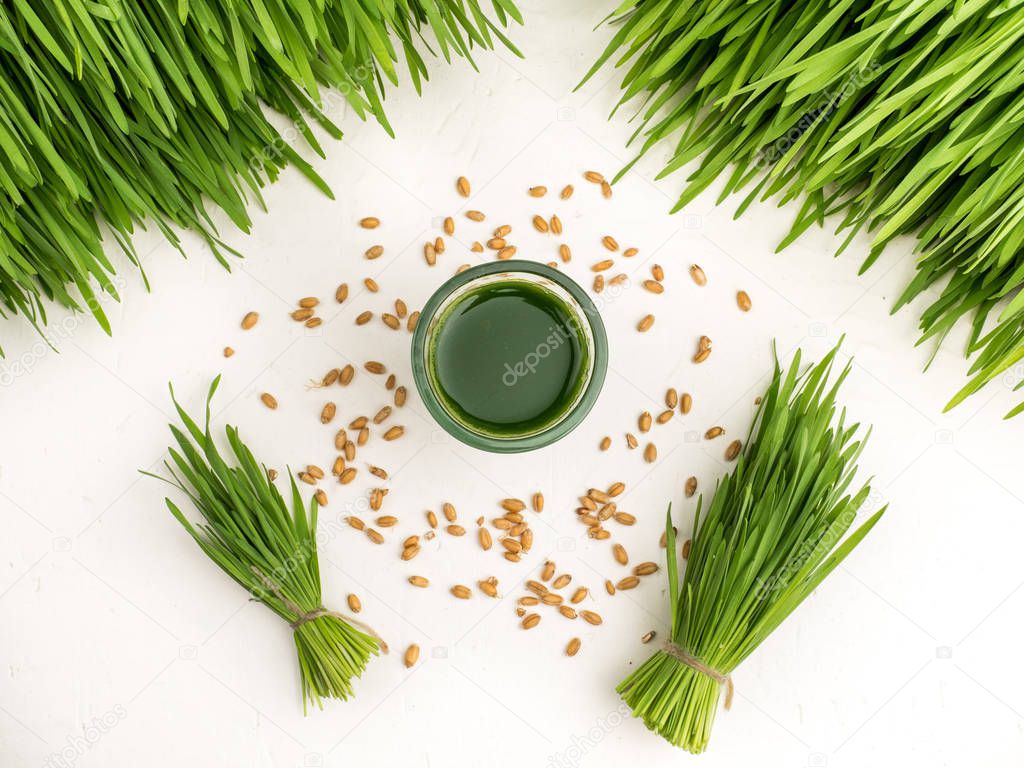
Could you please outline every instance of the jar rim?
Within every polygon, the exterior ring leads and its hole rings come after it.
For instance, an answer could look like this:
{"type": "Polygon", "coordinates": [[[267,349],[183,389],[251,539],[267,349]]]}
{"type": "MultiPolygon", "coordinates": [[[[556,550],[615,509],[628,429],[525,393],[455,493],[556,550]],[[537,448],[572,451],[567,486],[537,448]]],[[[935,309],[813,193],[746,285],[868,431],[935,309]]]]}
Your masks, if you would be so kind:
{"type": "Polygon", "coordinates": [[[474,266],[450,278],[435,291],[422,309],[413,337],[411,360],[414,379],[418,392],[432,418],[449,434],[468,446],[495,453],[512,453],[530,451],[552,444],[566,435],[580,424],[595,404],[605,381],[608,353],[607,336],[599,311],[590,297],[578,283],[564,273],[547,265],[525,260],[507,260],[474,266]],[[592,347],[592,359],[587,378],[576,401],[557,422],[539,431],[526,435],[503,437],[484,434],[468,428],[451,415],[434,390],[427,364],[429,345],[440,312],[454,295],[469,284],[483,278],[505,274],[511,277],[544,278],[568,294],[581,311],[579,319],[583,323],[592,347]]]}

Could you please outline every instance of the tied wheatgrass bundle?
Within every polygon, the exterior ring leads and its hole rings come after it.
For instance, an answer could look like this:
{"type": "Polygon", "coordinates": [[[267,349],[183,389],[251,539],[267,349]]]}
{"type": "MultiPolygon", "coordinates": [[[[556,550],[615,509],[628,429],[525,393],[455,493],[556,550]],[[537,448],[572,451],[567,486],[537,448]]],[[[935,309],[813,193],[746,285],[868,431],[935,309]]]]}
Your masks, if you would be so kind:
{"type": "Polygon", "coordinates": [[[845,425],[845,411],[837,415],[836,392],[849,371],[849,365],[830,387],[829,380],[837,346],[820,363],[801,373],[799,350],[786,373],[778,364],[735,469],[720,481],[705,514],[701,513],[703,497],[698,500],[690,549],[681,584],[670,507],[666,523],[667,563],[671,611],[670,640],[616,687],[637,718],[670,742],[693,753],[703,752],[708,743],[722,687],[726,688],[726,708],[732,697],[731,673],[782,622],[855,547],[883,515],[884,506],[839,544],[871,490],[867,483],[853,495],[848,494],[867,435],[858,438],[859,425],[845,425]]]}
{"type": "Polygon", "coordinates": [[[429,74],[421,51],[471,60],[472,48],[490,48],[499,43],[518,53],[501,30],[511,21],[523,22],[513,0],[491,0],[488,16],[480,0],[19,0],[0,4],[0,315],[22,314],[37,326],[45,324],[48,301],[77,310],[87,308],[108,334],[111,330],[97,290],[117,299],[114,268],[103,249],[108,237],[137,265],[141,259],[131,243],[135,230],[152,224],[180,251],[179,230],[194,230],[225,267],[234,251],[221,240],[212,213],[219,208],[244,233],[251,228],[249,205],[263,206],[261,189],[291,164],[330,196],[328,186],[292,145],[302,140],[319,156],[325,155],[311,127],[316,124],[333,138],[342,138],[336,123],[347,105],[358,118],[374,117],[392,134],[383,106],[384,83],[399,83],[399,58],[404,59],[417,92],[429,74]],[[280,132],[271,120],[268,109],[287,117],[289,128],[280,132]]]}
{"type": "Polygon", "coordinates": [[[171,499],[166,499],[167,507],[212,561],[291,626],[298,655],[305,711],[310,703],[322,707],[322,698],[348,699],[353,694],[352,679],[360,677],[371,655],[388,647],[374,631],[354,618],[323,608],[316,536],[318,503],[312,498],[307,512],[295,482],[291,478],[291,509],[270,479],[266,468],[258,463],[233,426],[226,427],[226,435],[236,466],[229,466],[216,448],[210,429],[210,403],[219,382],[219,377],[212,382],[206,402],[206,425],[202,428],[173,400],[185,430],[170,425],[177,446],[169,449],[171,461],[166,463],[171,483],[187,495],[204,520],[195,526],[171,499]]]}
{"type": "MultiPolygon", "coordinates": [[[[698,161],[676,206],[676,211],[720,178],[723,183],[720,200],[746,189],[737,216],[756,199],[803,202],[783,247],[810,227],[835,214],[838,233],[848,235],[840,251],[861,231],[873,234],[873,245],[861,271],[871,266],[892,240],[903,235],[916,235],[915,275],[893,304],[893,312],[923,295],[928,299],[920,317],[920,343],[939,344],[963,317],[972,321],[966,348],[970,379],[949,401],[947,410],[1014,368],[1024,356],[1024,123],[1020,117],[1024,94],[1024,3],[997,0],[627,0],[615,10],[615,35],[587,78],[612,57],[624,69],[622,105],[639,96],[638,127],[632,138],[643,154],[665,140],[669,156],[660,178],[698,161]]],[[[1023,402],[1006,416],[1024,411],[1023,402]]]]}

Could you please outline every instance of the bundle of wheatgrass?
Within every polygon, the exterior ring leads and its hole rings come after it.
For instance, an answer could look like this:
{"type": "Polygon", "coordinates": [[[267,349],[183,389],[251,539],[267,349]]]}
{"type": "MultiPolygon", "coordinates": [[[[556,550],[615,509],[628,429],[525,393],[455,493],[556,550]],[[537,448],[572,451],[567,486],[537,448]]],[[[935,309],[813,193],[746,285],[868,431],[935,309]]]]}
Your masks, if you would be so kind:
{"type": "Polygon", "coordinates": [[[222,244],[207,207],[221,208],[239,229],[249,230],[248,204],[262,204],[260,189],[290,162],[330,195],[325,183],[288,143],[300,135],[318,155],[324,153],[311,131],[310,120],[340,139],[336,122],[346,104],[361,117],[371,114],[389,130],[382,104],[384,81],[397,82],[400,50],[417,90],[428,74],[420,49],[469,58],[472,46],[491,48],[495,40],[512,47],[499,28],[521,17],[512,0],[491,0],[495,21],[484,14],[480,0],[20,0],[0,3],[0,314],[23,313],[35,324],[45,323],[46,299],[78,309],[85,305],[109,333],[109,327],[95,288],[117,297],[111,264],[102,251],[105,232],[138,264],[130,239],[136,227],[152,223],[178,248],[177,228],[198,231],[222,263],[231,249],[222,244]],[[294,127],[281,134],[265,116],[265,106],[286,116],[294,127]]]}
{"type": "Polygon", "coordinates": [[[854,548],[884,513],[883,507],[840,544],[870,490],[867,484],[851,497],[848,492],[865,439],[857,436],[859,425],[848,426],[835,404],[836,392],[849,370],[848,366],[832,385],[828,381],[838,347],[811,369],[801,372],[799,351],[786,373],[776,364],[773,380],[764,396],[748,440],[734,470],[720,481],[706,513],[701,513],[703,498],[698,503],[684,576],[680,585],[670,506],[666,530],[671,617],[670,640],[616,688],[637,717],[673,744],[697,754],[707,747],[721,689],[726,687],[726,708],[732,697],[731,673],[783,621],[854,548]]]}
{"type": "Polygon", "coordinates": [[[754,199],[803,200],[794,227],[782,246],[831,213],[848,240],[860,230],[874,232],[873,247],[862,268],[868,268],[896,236],[917,235],[917,274],[894,304],[894,311],[935,286],[939,294],[921,315],[921,341],[941,341],[964,315],[973,322],[967,350],[972,378],[948,404],[953,406],[1024,359],[1024,32],[1024,3],[994,0],[626,0],[617,11],[618,30],[594,70],[612,57],[627,66],[623,102],[643,95],[638,131],[641,155],[663,139],[675,144],[663,176],[701,159],[677,205],[677,210],[721,176],[724,181],[722,197],[750,187],[740,212],[754,199]]]}
{"type": "Polygon", "coordinates": [[[371,655],[388,647],[372,629],[353,618],[323,607],[317,548],[317,501],[312,499],[307,513],[293,477],[291,481],[291,510],[269,478],[267,468],[258,463],[234,427],[226,427],[226,435],[236,466],[228,466],[216,447],[209,427],[210,403],[220,379],[216,378],[209,391],[203,429],[173,400],[185,430],[170,426],[177,445],[169,449],[171,461],[165,464],[172,483],[187,495],[205,522],[193,525],[173,501],[166,499],[168,508],[212,561],[290,625],[293,631],[302,684],[305,711],[310,703],[322,707],[322,698],[346,699],[353,694],[352,679],[361,676],[371,655]]]}

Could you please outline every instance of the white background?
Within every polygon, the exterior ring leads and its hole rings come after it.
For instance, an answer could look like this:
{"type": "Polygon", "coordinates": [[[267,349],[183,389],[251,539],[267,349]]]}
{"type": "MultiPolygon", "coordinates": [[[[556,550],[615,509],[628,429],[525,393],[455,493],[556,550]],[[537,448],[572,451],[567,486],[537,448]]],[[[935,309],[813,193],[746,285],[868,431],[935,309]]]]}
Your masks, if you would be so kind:
{"type": "MultiPolygon", "coordinates": [[[[578,94],[571,91],[611,33],[592,30],[606,8],[581,0],[553,3],[523,2],[529,25],[512,33],[527,57],[481,53],[478,76],[464,63],[434,66],[423,99],[406,86],[389,92],[388,108],[398,139],[341,111],[346,136],[318,166],[338,195],[332,203],[291,170],[265,194],[271,215],[256,214],[252,237],[224,230],[247,255],[230,276],[189,236],[185,261],[151,232],[137,238],[153,291],[147,293],[138,272],[125,267],[122,304],[110,304],[113,340],[90,322],[56,314],[57,354],[17,320],[1,324],[7,356],[0,399],[0,610],[0,766],[39,766],[63,750],[79,766],[563,766],[673,765],[698,759],[708,766],[1008,765],[1024,755],[1024,670],[1019,647],[1024,576],[1019,424],[1000,421],[1016,399],[1004,381],[943,416],[942,404],[963,383],[962,328],[921,373],[932,348],[914,348],[916,315],[925,300],[891,318],[889,307],[911,273],[910,241],[893,248],[864,278],[855,275],[867,241],[833,260],[836,237],[814,230],[779,256],[773,253],[794,212],[763,205],[732,221],[735,200],[715,208],[714,189],[676,217],[666,214],[684,177],[652,182],[666,151],[661,147],[618,185],[610,203],[580,177],[590,167],[612,174],[627,160],[628,112],[608,123],[618,79],[606,70],[578,94]],[[654,262],[665,267],[667,292],[658,298],[636,287],[604,303],[612,358],[605,391],[587,422],[559,445],[526,456],[492,457],[455,444],[430,423],[416,397],[398,416],[408,435],[396,444],[370,443],[360,456],[394,471],[385,510],[402,518],[381,547],[337,522],[366,503],[367,475],[345,488],[328,483],[321,557],[326,603],[341,608],[349,591],[362,597],[363,614],[399,652],[414,641],[423,649],[419,665],[407,672],[398,653],[372,661],[352,700],[303,717],[292,638],[284,623],[248,597],[201,554],[162,505],[166,488],[136,472],[161,465],[169,439],[169,379],[187,406],[198,409],[212,375],[225,374],[215,405],[217,424],[234,423],[269,466],[330,465],[332,430],[316,420],[326,395],[303,385],[335,365],[381,359],[409,386],[408,333],[352,323],[361,309],[383,310],[398,296],[416,308],[461,263],[479,260],[466,247],[501,222],[511,223],[522,256],[548,261],[558,241],[531,231],[529,216],[558,212],[576,256],[567,271],[588,283],[604,233],[641,252],[621,267],[643,280],[654,262]],[[723,470],[724,443],[693,439],[714,423],[743,436],[771,363],[772,338],[786,357],[797,344],[816,357],[843,335],[856,361],[842,396],[854,417],[875,424],[861,468],[876,477],[874,499],[891,510],[858,550],[736,673],[734,710],[719,713],[708,754],[691,759],[624,715],[613,686],[651,651],[638,638],[652,628],[663,637],[667,610],[662,573],[632,592],[607,598],[600,584],[626,573],[574,518],[574,498],[591,486],[627,482],[621,506],[639,517],[637,527],[614,530],[636,561],[663,558],[657,543],[667,501],[685,534],[695,504],[680,497],[684,478],[696,474],[706,489],[723,470]],[[541,491],[547,499],[530,556],[517,567],[463,539],[440,536],[410,565],[399,560],[400,538],[423,530],[423,511],[451,500],[465,523],[494,515],[498,499],[541,491]],[[605,622],[599,629],[548,612],[537,630],[520,631],[512,603],[548,556],[588,587],[605,622]],[[661,456],[653,467],[621,444],[642,409],[656,411],[668,385],[694,393],[694,411],[652,432],[661,456]],[[469,207],[489,213],[483,226],[459,218],[456,241],[430,270],[419,253],[443,217],[469,207]],[[306,294],[324,297],[325,326],[308,332],[286,315],[306,294]],[[497,575],[504,600],[451,598],[447,587],[497,575]],[[572,201],[527,198],[527,186],[578,186],[572,201]],[[714,339],[714,354],[703,367],[689,362],[700,333],[714,339]],[[685,274],[692,261],[705,267],[710,284],[699,290],[685,274]],[[468,207],[453,191],[459,173],[475,183],[468,207]],[[330,300],[342,280],[353,286],[353,297],[341,308],[330,300]],[[733,302],[737,288],[749,291],[755,308],[744,316],[733,302]],[[244,334],[238,322],[248,309],[262,313],[258,328],[244,334]],[[355,227],[361,216],[378,215],[385,224],[374,234],[355,227]],[[411,572],[428,575],[434,586],[420,592],[404,582],[411,572]],[[282,406],[272,414],[257,402],[259,392],[273,391],[282,406]],[[646,310],[659,318],[646,336],[632,330],[646,310]],[[584,640],[578,658],[561,654],[573,634],[584,640]],[[382,285],[375,297],[357,289],[368,274],[382,285]],[[386,257],[371,263],[360,255],[378,241],[386,257]],[[615,436],[613,451],[596,450],[604,434],[615,436]]],[[[341,419],[372,412],[386,400],[380,383],[363,374],[349,390],[334,390],[341,419]]]]}

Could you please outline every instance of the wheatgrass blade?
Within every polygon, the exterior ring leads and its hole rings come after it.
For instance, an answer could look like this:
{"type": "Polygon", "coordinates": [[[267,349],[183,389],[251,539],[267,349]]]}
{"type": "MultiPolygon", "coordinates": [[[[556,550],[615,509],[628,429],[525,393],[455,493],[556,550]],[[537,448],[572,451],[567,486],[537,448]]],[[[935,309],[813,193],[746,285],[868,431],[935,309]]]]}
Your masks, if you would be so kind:
{"type": "Polygon", "coordinates": [[[884,506],[844,539],[859,510],[871,494],[869,484],[849,493],[866,438],[857,424],[848,425],[836,402],[837,391],[850,369],[849,365],[829,384],[838,346],[813,367],[803,370],[799,350],[785,372],[776,361],[774,373],[735,469],[720,480],[705,510],[703,496],[698,498],[692,541],[680,584],[678,553],[669,505],[666,533],[671,623],[670,641],[620,683],[617,690],[639,719],[670,742],[696,754],[707,748],[723,684],[731,697],[731,674],[862,540],[884,513],[884,506]]]}
{"type": "Polygon", "coordinates": [[[1013,369],[1024,357],[1024,61],[1024,4],[994,0],[950,3],[942,0],[629,0],[615,10],[615,35],[586,78],[610,61],[624,68],[621,106],[639,96],[638,127],[633,138],[639,157],[664,141],[669,154],[660,178],[697,162],[674,209],[678,210],[717,181],[722,185],[719,201],[748,187],[738,214],[755,200],[804,201],[781,249],[812,225],[825,226],[826,216],[835,215],[844,250],[858,232],[871,233],[874,242],[862,269],[874,264],[894,238],[916,236],[915,276],[894,303],[893,312],[925,294],[929,303],[920,315],[920,342],[938,345],[962,318],[969,318],[972,330],[965,351],[971,360],[969,381],[948,403],[947,410],[1013,369]]]}
{"type": "Polygon", "coordinates": [[[260,601],[291,625],[298,658],[304,710],[311,704],[322,708],[324,698],[347,699],[354,694],[352,680],[361,676],[370,658],[387,647],[376,634],[356,620],[323,608],[316,538],[318,505],[313,497],[307,510],[293,477],[290,482],[290,507],[234,427],[225,428],[231,464],[220,454],[210,430],[210,404],[220,380],[216,378],[208,391],[204,427],[195,422],[171,395],[183,427],[170,426],[175,445],[169,448],[170,461],[165,463],[169,478],[162,478],[184,492],[202,519],[195,525],[171,499],[166,500],[167,507],[204,552],[219,567],[260,601]]]}

